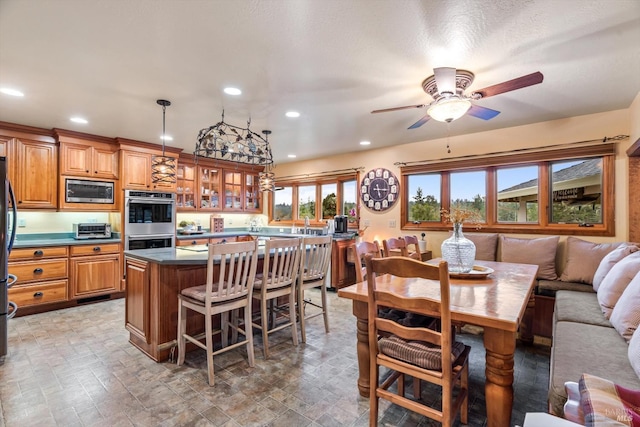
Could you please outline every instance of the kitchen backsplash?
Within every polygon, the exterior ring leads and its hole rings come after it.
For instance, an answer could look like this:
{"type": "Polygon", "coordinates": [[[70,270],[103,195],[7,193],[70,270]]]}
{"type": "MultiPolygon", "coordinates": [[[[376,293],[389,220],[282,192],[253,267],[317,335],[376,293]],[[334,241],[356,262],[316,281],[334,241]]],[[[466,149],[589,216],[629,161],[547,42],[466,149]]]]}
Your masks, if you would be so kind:
{"type": "Polygon", "coordinates": [[[119,213],[87,212],[44,212],[18,211],[17,218],[17,234],[46,233],[73,232],[73,223],[87,223],[91,222],[100,223],[120,223],[119,213]],[[115,219],[109,218],[115,215],[115,219]]]}

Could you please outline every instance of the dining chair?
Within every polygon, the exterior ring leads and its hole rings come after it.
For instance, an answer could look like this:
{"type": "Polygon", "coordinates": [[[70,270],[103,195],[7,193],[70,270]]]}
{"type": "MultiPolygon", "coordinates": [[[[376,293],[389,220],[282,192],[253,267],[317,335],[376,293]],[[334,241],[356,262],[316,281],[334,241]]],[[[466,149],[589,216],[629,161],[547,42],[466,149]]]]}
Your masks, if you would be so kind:
{"type": "Polygon", "coordinates": [[[421,253],[417,236],[413,235],[407,235],[403,237],[407,250],[409,258],[415,259],[419,261],[422,261],[421,253]]]}
{"type": "Polygon", "coordinates": [[[383,240],[383,257],[400,256],[407,257],[409,256],[406,243],[404,239],[402,237],[398,238],[391,238],[383,240]]]}
{"type": "Polygon", "coordinates": [[[178,296],[179,305],[178,316],[178,366],[183,365],[185,358],[186,340],[206,350],[209,386],[214,386],[214,369],[213,356],[244,345],[246,346],[249,366],[254,367],[253,338],[251,316],[252,296],[258,257],[258,240],[248,242],[227,243],[209,245],[208,252],[206,284],[183,289],[178,296]],[[188,309],[204,315],[205,331],[204,338],[186,334],[188,309]],[[228,322],[228,312],[244,308],[244,327],[228,322]],[[229,327],[245,336],[243,340],[227,345],[229,327]],[[220,334],[222,347],[214,352],[213,336],[220,334]],[[213,315],[221,314],[220,329],[213,330],[213,315]],[[217,269],[217,277],[213,276],[217,269]]]}
{"type": "Polygon", "coordinates": [[[357,283],[361,282],[365,280],[366,275],[365,254],[371,254],[375,257],[381,257],[381,252],[380,247],[377,241],[371,242],[362,241],[364,242],[357,243],[354,248],[355,252],[356,272],[356,281],[357,283]]]}
{"type": "Polygon", "coordinates": [[[268,335],[291,326],[294,347],[298,345],[296,314],[296,282],[300,267],[301,245],[301,238],[283,238],[281,239],[271,239],[266,241],[264,249],[264,259],[262,273],[257,273],[254,283],[254,289],[253,298],[260,302],[260,322],[254,322],[252,326],[262,331],[263,351],[266,360],[269,356],[269,348],[268,335]],[[288,296],[288,310],[287,321],[276,325],[276,317],[274,313],[274,307],[278,297],[288,296]]]}
{"type": "Polygon", "coordinates": [[[309,237],[304,237],[302,243],[302,250],[297,295],[298,316],[300,321],[300,325],[302,342],[306,342],[306,338],[305,321],[312,318],[322,315],[324,319],[325,332],[329,334],[329,324],[327,298],[327,292],[325,282],[328,272],[331,258],[332,240],[332,235],[327,236],[309,237]],[[310,299],[304,300],[305,290],[320,287],[321,293],[321,302],[318,304],[310,299]],[[310,314],[305,314],[306,306],[312,306],[321,309],[310,314]]]}
{"type": "Polygon", "coordinates": [[[368,307],[368,324],[370,359],[370,426],[376,426],[378,415],[378,399],[382,398],[407,409],[450,426],[460,411],[461,423],[466,424],[468,420],[468,359],[470,347],[454,340],[451,331],[450,294],[448,264],[442,260],[437,266],[427,264],[405,257],[374,258],[368,254],[365,259],[367,267],[368,307]],[[384,291],[376,288],[376,280],[394,281],[392,276],[430,279],[433,283],[425,283],[425,286],[439,286],[440,300],[420,296],[404,297],[390,291],[384,291]],[[439,385],[442,389],[441,411],[420,400],[421,396],[414,396],[415,401],[404,396],[404,378],[405,374],[417,381],[423,380],[439,385]],[[436,316],[441,318],[441,330],[436,330],[424,327],[406,327],[379,314],[381,306],[419,314],[425,316],[436,316]],[[389,369],[392,373],[380,383],[380,366],[389,369]],[[388,389],[397,380],[397,394],[388,389]],[[460,387],[454,399],[453,392],[456,385],[460,387]]]}

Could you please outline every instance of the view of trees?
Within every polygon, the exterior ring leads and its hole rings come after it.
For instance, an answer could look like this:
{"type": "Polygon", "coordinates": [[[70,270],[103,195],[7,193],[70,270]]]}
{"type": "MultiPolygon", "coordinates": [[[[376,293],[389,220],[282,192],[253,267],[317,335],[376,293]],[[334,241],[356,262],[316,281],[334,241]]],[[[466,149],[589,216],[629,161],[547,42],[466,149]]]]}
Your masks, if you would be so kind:
{"type": "Polygon", "coordinates": [[[440,213],[441,205],[436,198],[432,195],[423,196],[423,191],[419,186],[416,191],[416,195],[414,196],[414,200],[409,202],[409,221],[440,221],[440,213]]]}
{"type": "Polygon", "coordinates": [[[298,218],[303,219],[307,217],[310,219],[315,219],[316,215],[315,216],[316,208],[316,201],[308,198],[306,202],[302,200],[299,201],[298,210],[298,218]]]}
{"type": "Polygon", "coordinates": [[[602,223],[602,218],[601,207],[599,203],[579,204],[575,205],[565,204],[561,202],[554,202],[552,206],[552,222],[557,223],[588,223],[592,224],[597,223],[602,223]]]}
{"type": "Polygon", "coordinates": [[[337,209],[337,198],[335,193],[331,193],[325,197],[322,202],[322,219],[332,219],[336,215],[337,209]]]}

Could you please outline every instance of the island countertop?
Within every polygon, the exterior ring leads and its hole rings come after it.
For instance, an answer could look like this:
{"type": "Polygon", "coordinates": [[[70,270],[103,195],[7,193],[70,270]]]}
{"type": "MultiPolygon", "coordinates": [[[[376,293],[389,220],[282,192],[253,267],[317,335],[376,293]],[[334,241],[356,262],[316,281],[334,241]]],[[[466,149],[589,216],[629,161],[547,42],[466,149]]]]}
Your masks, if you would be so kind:
{"type": "MultiPolygon", "coordinates": [[[[203,265],[207,263],[208,255],[208,245],[194,245],[192,246],[170,248],[162,248],[135,250],[125,250],[124,255],[128,257],[136,258],[141,260],[162,265],[203,265]]],[[[259,246],[259,258],[262,258],[264,254],[264,246],[259,246]]]]}

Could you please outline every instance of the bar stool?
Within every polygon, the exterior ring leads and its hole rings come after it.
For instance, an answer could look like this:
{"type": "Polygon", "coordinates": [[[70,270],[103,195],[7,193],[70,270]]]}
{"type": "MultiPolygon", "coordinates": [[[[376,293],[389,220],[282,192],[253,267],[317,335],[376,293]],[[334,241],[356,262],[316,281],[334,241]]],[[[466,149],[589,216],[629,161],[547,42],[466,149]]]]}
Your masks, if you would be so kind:
{"type": "Polygon", "coordinates": [[[300,272],[298,282],[298,294],[297,298],[298,314],[301,332],[302,342],[306,342],[305,321],[312,318],[322,315],[324,319],[325,332],[329,334],[329,325],[327,301],[327,291],[324,283],[328,273],[328,269],[331,258],[332,240],[332,235],[312,237],[304,237],[302,243],[302,253],[300,267],[300,272]],[[321,303],[319,304],[304,299],[305,290],[318,287],[321,289],[321,303]],[[305,314],[305,305],[309,305],[321,309],[320,311],[310,314],[305,314]]]}

